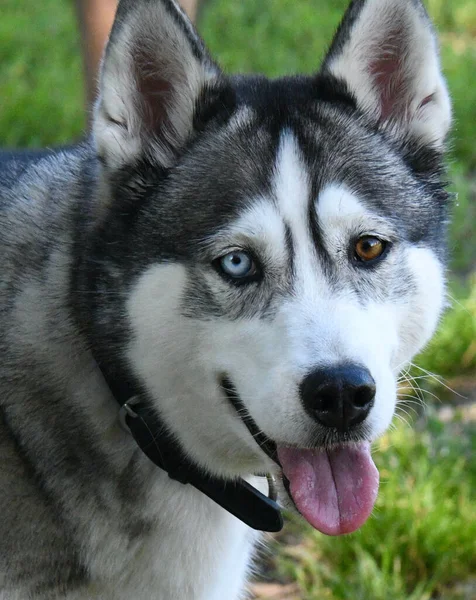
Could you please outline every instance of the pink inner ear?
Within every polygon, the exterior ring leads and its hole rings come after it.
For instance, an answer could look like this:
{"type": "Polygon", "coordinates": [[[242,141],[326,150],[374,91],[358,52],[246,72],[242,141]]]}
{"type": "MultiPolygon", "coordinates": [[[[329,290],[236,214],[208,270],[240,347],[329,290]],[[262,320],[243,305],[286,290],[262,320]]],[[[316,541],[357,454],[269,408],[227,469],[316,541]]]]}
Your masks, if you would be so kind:
{"type": "Polygon", "coordinates": [[[148,131],[159,134],[167,118],[167,111],[173,90],[173,86],[170,80],[164,77],[166,70],[164,67],[161,71],[161,65],[156,56],[152,51],[148,54],[147,50],[141,47],[136,49],[134,55],[135,75],[136,83],[141,100],[142,117],[144,126],[148,131]]]}
{"type": "Polygon", "coordinates": [[[405,69],[405,57],[407,44],[405,38],[405,33],[403,29],[398,29],[390,32],[380,47],[374,47],[373,53],[376,58],[369,64],[369,71],[380,100],[380,120],[384,121],[391,120],[404,120],[409,101],[407,97],[408,91],[405,69]]]}

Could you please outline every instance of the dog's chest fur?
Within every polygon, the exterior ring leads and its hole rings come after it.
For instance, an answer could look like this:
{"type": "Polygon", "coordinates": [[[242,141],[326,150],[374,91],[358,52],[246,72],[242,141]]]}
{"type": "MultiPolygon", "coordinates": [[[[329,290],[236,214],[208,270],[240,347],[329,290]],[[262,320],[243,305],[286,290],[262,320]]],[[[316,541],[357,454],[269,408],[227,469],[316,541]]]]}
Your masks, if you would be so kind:
{"type": "Polygon", "coordinates": [[[123,542],[120,526],[114,531],[106,532],[95,549],[91,571],[97,570],[103,574],[115,570],[109,577],[71,596],[68,600],[82,600],[86,597],[101,600],[179,600],[190,598],[201,600],[237,600],[245,597],[243,588],[257,534],[232,517],[190,486],[185,487],[160,476],[148,502],[149,507],[160,516],[160,522],[153,525],[150,531],[128,547],[123,542]],[[173,518],[177,505],[181,506],[182,519],[173,518]]]}
{"type": "MultiPolygon", "coordinates": [[[[108,519],[101,522],[96,516],[86,523],[87,513],[80,510],[82,525],[91,534],[83,550],[89,560],[90,582],[71,591],[51,590],[34,598],[73,600],[203,600],[236,600],[245,598],[244,583],[258,535],[194,490],[159,476],[156,488],[148,500],[149,511],[160,515],[160,519],[133,541],[125,539],[123,523],[115,523],[108,519]],[[177,506],[181,507],[182,521],[172,517],[177,506]]],[[[14,591],[0,592],[0,600],[24,600],[31,597],[30,592],[20,586],[14,591]]]]}

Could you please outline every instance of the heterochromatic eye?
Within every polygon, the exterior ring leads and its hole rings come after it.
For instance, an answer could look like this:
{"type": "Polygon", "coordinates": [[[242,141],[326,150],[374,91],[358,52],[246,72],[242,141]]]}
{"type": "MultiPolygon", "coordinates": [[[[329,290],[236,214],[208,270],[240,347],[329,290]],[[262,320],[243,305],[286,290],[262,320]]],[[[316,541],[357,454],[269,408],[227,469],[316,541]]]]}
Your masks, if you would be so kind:
{"type": "Polygon", "coordinates": [[[357,240],[354,250],[355,250],[355,258],[360,261],[369,262],[379,258],[385,250],[386,246],[386,242],[374,236],[363,236],[357,240]]]}
{"type": "Polygon", "coordinates": [[[239,250],[228,253],[219,259],[219,265],[222,271],[227,275],[235,279],[240,279],[248,277],[256,273],[256,266],[251,256],[247,252],[239,250]]]}

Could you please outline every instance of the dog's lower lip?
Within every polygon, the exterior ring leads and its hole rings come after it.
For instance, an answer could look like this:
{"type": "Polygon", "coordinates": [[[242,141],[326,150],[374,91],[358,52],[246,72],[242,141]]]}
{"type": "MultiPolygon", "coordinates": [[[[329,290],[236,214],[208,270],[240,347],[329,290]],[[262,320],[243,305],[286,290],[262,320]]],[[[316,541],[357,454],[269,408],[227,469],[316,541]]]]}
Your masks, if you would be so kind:
{"type": "Polygon", "coordinates": [[[239,417],[255,440],[258,445],[276,464],[280,465],[277,455],[276,443],[265,435],[260,429],[241,400],[231,380],[225,375],[220,378],[220,385],[230,403],[233,407],[239,417]]]}

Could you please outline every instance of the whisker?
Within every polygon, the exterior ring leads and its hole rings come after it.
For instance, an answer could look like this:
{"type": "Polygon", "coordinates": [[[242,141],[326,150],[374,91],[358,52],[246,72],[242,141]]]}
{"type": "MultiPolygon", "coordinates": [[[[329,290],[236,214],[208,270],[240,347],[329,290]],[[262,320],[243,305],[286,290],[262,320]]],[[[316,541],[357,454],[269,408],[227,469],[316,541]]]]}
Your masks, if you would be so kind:
{"type": "Polygon", "coordinates": [[[404,380],[410,387],[415,394],[411,396],[418,399],[422,406],[426,407],[426,403],[422,394],[422,390],[421,388],[410,373],[403,374],[404,380]]]}
{"type": "MultiPolygon", "coordinates": [[[[404,412],[409,416],[414,414],[418,418],[420,413],[419,413],[417,409],[413,406],[409,406],[409,401],[405,400],[398,402],[396,409],[404,412]],[[401,407],[404,407],[408,409],[408,411],[404,410],[405,409],[401,407]]],[[[416,402],[412,404],[416,404],[419,406],[416,402]]]]}
{"type": "Polygon", "coordinates": [[[395,412],[394,417],[403,423],[404,423],[405,426],[410,427],[411,427],[410,423],[400,414],[397,412],[395,412]]]}
{"type": "Polygon", "coordinates": [[[449,391],[461,398],[465,400],[468,400],[468,398],[459,393],[455,390],[446,384],[442,378],[418,365],[411,363],[413,368],[416,368],[422,371],[432,378],[440,385],[447,389],[449,391]]]}
{"type": "Polygon", "coordinates": [[[447,297],[455,304],[457,305],[464,310],[467,314],[471,315],[471,313],[469,309],[465,306],[463,305],[461,301],[460,301],[449,293],[446,293],[447,297]]]}

